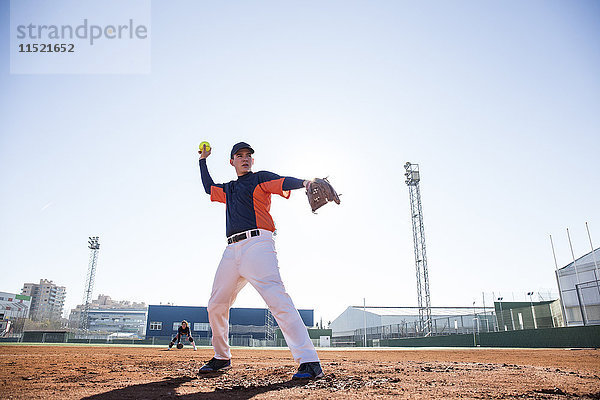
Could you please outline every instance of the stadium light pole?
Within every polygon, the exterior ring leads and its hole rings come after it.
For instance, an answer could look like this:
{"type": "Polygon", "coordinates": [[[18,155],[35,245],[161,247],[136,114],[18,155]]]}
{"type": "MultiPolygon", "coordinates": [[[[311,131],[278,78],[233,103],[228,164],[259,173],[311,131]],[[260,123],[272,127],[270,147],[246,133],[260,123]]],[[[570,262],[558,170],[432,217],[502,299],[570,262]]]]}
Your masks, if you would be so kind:
{"type": "Polygon", "coordinates": [[[84,291],[83,307],[80,316],[80,329],[87,334],[89,330],[89,311],[91,306],[93,289],[94,285],[97,262],[100,245],[98,236],[88,237],[88,247],[91,251],[90,254],[89,263],[84,291]]]}
{"type": "Polygon", "coordinates": [[[419,165],[409,162],[404,165],[406,178],[405,182],[409,188],[409,192],[413,237],[414,252],[416,272],[417,296],[419,311],[419,316],[420,332],[421,336],[430,336],[432,332],[432,322],[429,283],[425,239],[422,207],[420,189],[420,176],[419,165]]]}

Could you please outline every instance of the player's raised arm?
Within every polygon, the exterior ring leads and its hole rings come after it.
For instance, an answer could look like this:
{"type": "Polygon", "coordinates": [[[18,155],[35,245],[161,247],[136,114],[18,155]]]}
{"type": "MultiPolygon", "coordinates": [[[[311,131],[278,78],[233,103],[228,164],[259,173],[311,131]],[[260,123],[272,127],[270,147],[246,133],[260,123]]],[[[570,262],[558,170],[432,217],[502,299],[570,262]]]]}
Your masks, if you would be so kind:
{"type": "Polygon", "coordinates": [[[225,193],[223,190],[223,184],[215,184],[208,170],[206,159],[211,153],[211,147],[204,144],[198,152],[200,155],[199,164],[202,182],[206,193],[210,195],[212,201],[216,201],[220,202],[225,203],[225,193]]]}
{"type": "Polygon", "coordinates": [[[206,193],[210,195],[211,193],[211,188],[214,184],[214,182],[208,170],[206,159],[201,157],[199,161],[199,164],[202,182],[206,193]]]}

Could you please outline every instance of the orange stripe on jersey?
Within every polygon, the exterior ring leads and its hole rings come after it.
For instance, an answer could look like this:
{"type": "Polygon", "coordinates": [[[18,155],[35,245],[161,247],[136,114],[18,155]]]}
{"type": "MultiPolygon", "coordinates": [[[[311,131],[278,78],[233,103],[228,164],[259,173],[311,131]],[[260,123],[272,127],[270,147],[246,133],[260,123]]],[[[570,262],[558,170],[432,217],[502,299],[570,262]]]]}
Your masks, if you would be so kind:
{"type": "Polygon", "coordinates": [[[256,222],[257,228],[271,231],[275,230],[274,222],[270,214],[271,198],[271,194],[277,194],[285,198],[289,198],[291,193],[289,191],[283,191],[282,186],[285,178],[282,178],[273,180],[257,185],[253,193],[254,213],[255,211],[256,222]]]}
{"type": "Polygon", "coordinates": [[[211,198],[210,196],[211,201],[216,202],[226,203],[226,195],[223,189],[223,188],[216,186],[211,186],[211,198]]]}
{"type": "Polygon", "coordinates": [[[274,222],[269,212],[271,204],[271,193],[267,192],[259,185],[254,189],[253,196],[254,209],[256,220],[256,224],[258,229],[264,229],[272,232],[275,231],[275,227],[274,222]]]}
{"type": "Polygon", "coordinates": [[[290,197],[290,191],[283,191],[282,186],[283,188],[283,183],[285,179],[284,177],[278,179],[272,180],[259,184],[263,190],[268,193],[277,194],[287,199],[290,197]]]}

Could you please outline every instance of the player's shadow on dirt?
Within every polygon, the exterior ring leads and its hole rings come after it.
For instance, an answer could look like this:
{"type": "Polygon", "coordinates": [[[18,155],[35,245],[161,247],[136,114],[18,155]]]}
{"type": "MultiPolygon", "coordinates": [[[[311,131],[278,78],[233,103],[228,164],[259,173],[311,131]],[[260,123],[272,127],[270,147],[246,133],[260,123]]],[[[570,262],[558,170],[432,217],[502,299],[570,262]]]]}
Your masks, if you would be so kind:
{"type": "Polygon", "coordinates": [[[175,391],[182,384],[198,379],[210,379],[211,375],[206,377],[190,377],[168,378],[160,381],[144,384],[134,385],[83,398],[82,400],[105,400],[138,399],[154,399],[173,398],[186,400],[199,399],[249,399],[259,394],[271,391],[276,391],[307,384],[307,381],[302,380],[281,382],[264,385],[252,385],[247,387],[241,386],[234,386],[230,388],[218,389],[212,392],[202,392],[189,394],[177,395],[175,391]]]}

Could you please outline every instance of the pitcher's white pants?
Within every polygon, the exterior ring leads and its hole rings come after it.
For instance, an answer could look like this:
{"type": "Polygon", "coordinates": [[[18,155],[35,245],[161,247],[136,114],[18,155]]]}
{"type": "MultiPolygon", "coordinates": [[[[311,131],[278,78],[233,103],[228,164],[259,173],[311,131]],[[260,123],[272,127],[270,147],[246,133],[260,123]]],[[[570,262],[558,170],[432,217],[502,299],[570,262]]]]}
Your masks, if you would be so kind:
{"type": "Polygon", "coordinates": [[[215,359],[231,359],[231,354],[228,342],[229,328],[229,309],[233,304],[239,291],[249,282],[259,293],[265,301],[283,333],[285,339],[295,361],[299,363],[320,361],[308,334],[307,329],[285,288],[281,280],[272,232],[260,229],[260,235],[228,245],[225,250],[215,275],[211,297],[208,304],[208,314],[212,332],[212,342],[215,352],[215,359]]]}

